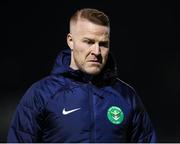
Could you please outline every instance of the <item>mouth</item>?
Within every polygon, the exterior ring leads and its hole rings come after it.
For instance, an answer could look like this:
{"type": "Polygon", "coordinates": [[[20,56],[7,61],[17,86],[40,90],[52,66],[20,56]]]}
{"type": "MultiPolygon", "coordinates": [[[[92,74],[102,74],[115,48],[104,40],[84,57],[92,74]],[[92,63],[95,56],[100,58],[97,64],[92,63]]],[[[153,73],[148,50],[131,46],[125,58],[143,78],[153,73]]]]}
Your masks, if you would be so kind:
{"type": "Polygon", "coordinates": [[[88,62],[97,64],[101,64],[102,62],[99,60],[89,60],[88,62]]]}
{"type": "Polygon", "coordinates": [[[101,65],[102,63],[102,56],[100,55],[96,57],[92,57],[88,59],[88,62],[94,65],[101,65]]]}

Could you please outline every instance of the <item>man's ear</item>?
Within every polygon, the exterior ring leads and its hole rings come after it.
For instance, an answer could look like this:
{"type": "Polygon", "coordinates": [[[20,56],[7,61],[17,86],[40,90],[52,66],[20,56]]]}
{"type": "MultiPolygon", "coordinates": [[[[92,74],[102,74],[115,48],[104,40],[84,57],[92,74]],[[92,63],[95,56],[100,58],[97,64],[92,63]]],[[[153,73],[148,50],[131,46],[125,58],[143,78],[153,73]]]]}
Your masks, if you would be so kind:
{"type": "Polygon", "coordinates": [[[72,35],[73,34],[69,33],[67,35],[67,43],[71,50],[73,50],[73,42],[72,35]]]}

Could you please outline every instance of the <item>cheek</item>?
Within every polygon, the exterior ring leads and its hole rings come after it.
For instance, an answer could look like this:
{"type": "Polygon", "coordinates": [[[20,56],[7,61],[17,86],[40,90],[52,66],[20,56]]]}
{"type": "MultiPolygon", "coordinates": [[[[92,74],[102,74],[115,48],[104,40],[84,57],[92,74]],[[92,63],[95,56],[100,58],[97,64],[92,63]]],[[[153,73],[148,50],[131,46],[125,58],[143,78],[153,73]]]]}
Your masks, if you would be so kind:
{"type": "Polygon", "coordinates": [[[88,48],[84,47],[80,48],[79,48],[78,52],[79,56],[80,57],[84,60],[85,60],[87,56],[88,56],[90,52],[88,48]]]}
{"type": "Polygon", "coordinates": [[[84,51],[86,50],[79,47],[78,49],[74,49],[74,56],[76,60],[77,61],[82,64],[83,63],[85,62],[87,55],[88,52],[84,51]]]}
{"type": "Polygon", "coordinates": [[[75,45],[74,50],[75,50],[77,54],[82,55],[83,54],[84,55],[86,51],[86,47],[81,43],[80,42],[76,44],[75,45]]]}
{"type": "Polygon", "coordinates": [[[102,55],[103,59],[105,59],[106,60],[108,56],[109,52],[109,49],[103,49],[102,51],[102,55]]]}

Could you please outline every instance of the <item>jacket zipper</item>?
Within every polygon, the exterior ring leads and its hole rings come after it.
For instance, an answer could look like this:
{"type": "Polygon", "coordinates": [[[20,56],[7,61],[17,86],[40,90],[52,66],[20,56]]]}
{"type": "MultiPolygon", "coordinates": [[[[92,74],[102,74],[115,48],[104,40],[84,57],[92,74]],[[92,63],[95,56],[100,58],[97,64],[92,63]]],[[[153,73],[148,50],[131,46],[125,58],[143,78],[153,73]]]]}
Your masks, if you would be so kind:
{"type": "Polygon", "coordinates": [[[89,87],[89,93],[90,107],[91,120],[91,124],[92,124],[90,128],[91,132],[90,133],[90,142],[94,143],[95,141],[95,119],[94,104],[94,100],[93,96],[94,98],[92,91],[91,83],[88,84],[90,84],[89,87]]]}

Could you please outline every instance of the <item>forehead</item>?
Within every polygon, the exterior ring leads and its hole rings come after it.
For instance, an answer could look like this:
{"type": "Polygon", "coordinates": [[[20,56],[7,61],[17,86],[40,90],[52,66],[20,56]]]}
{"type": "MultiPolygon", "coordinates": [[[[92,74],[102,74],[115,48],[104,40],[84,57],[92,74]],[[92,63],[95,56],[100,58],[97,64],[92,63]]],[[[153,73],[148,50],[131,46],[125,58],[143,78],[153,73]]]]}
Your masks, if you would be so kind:
{"type": "Polygon", "coordinates": [[[109,27],[96,24],[93,23],[85,19],[80,19],[76,22],[78,23],[73,24],[72,29],[72,31],[78,35],[82,36],[93,37],[97,37],[103,39],[108,39],[109,37],[110,32],[110,28],[109,27]]]}

